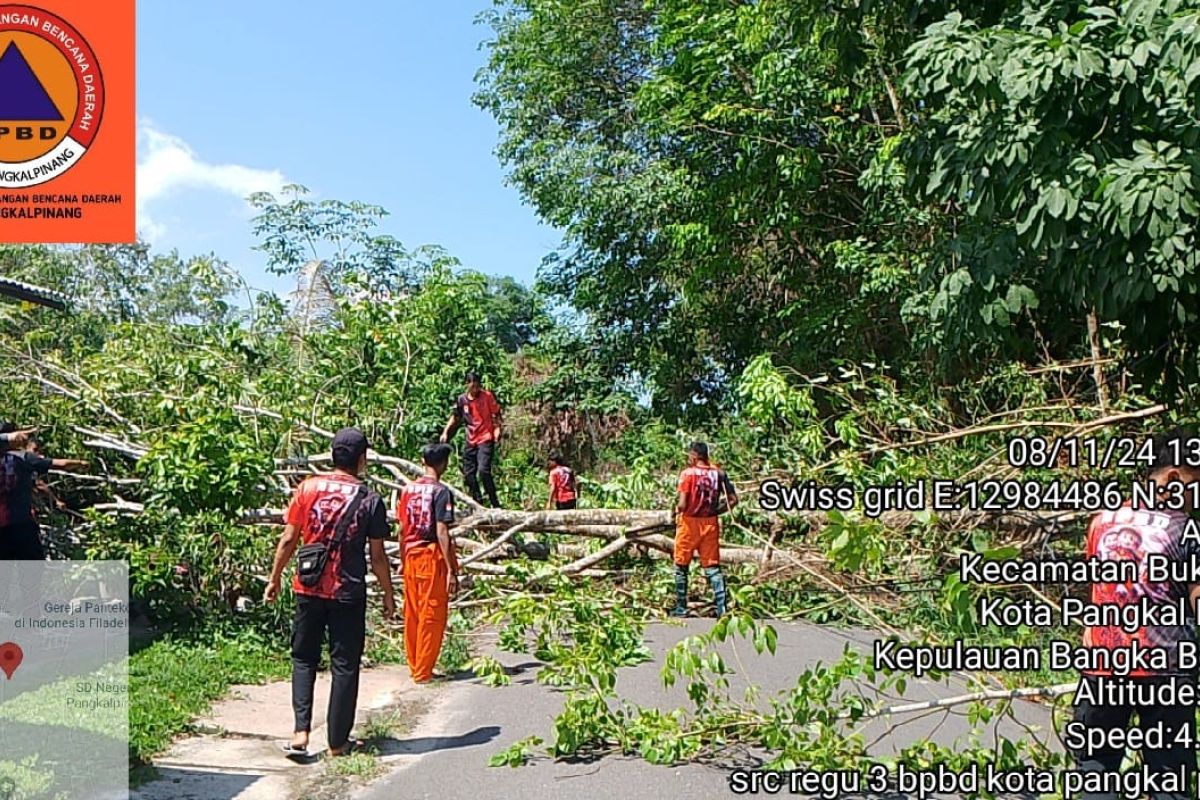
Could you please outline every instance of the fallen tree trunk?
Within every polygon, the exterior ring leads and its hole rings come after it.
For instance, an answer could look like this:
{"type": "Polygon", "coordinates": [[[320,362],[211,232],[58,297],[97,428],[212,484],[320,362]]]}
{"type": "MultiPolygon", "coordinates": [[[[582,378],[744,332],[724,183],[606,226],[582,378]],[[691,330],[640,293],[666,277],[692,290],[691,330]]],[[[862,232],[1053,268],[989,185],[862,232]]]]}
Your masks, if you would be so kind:
{"type": "MultiPolygon", "coordinates": [[[[473,533],[485,540],[482,548],[473,548],[465,567],[498,575],[502,568],[485,562],[521,532],[600,539],[606,544],[597,552],[585,547],[573,547],[568,551],[575,560],[557,570],[568,575],[593,573],[595,565],[632,547],[659,557],[674,555],[674,514],[665,510],[590,509],[531,511],[484,508],[456,486],[448,485],[457,501],[459,517],[452,530],[463,545],[473,533]]],[[[1042,542],[1058,528],[1087,514],[1067,512],[1020,512],[1000,513],[966,509],[935,513],[937,524],[953,529],[985,527],[995,530],[1018,531],[1031,541],[1042,542]]],[[[794,556],[776,543],[786,529],[802,526],[816,531],[829,523],[827,511],[809,509],[768,511],[758,510],[769,522],[772,534],[753,546],[723,546],[720,560],[725,564],[756,564],[762,569],[780,558],[795,562],[794,556]]],[[[406,483],[423,475],[425,468],[407,459],[368,451],[368,463],[387,472],[392,480],[369,474],[366,479],[391,497],[387,507],[394,509],[397,493],[406,483]]],[[[332,457],[328,453],[310,456],[276,459],[276,485],[270,486],[271,494],[286,490],[300,478],[331,466],[332,457]]],[[[75,427],[77,432],[86,436],[85,446],[117,452],[135,460],[144,456],[148,449],[138,443],[91,428],[75,427]]],[[[930,524],[934,518],[922,516],[915,510],[886,511],[874,521],[885,528],[901,532],[916,524],[930,524]]],[[[240,520],[246,524],[282,524],[283,512],[274,508],[245,511],[240,520]]],[[[96,510],[114,514],[138,514],[143,508],[117,497],[116,502],[94,506],[96,510]]],[[[1101,425],[1112,420],[1156,413],[1157,407],[1106,419],[1088,424],[1101,425]]],[[[305,424],[307,431],[325,437],[330,432],[305,424]]],[[[241,407],[242,413],[257,413],[262,410],[241,407]]],[[[389,521],[395,523],[394,512],[388,510],[389,521]]]]}
{"type": "Polygon", "coordinates": [[[474,562],[482,559],[486,556],[496,551],[521,531],[525,529],[525,523],[518,523],[503,534],[491,543],[480,550],[472,554],[460,562],[460,566],[464,567],[474,562]]]}
{"type": "MultiPolygon", "coordinates": [[[[604,555],[600,560],[637,544],[667,554],[674,553],[674,538],[656,532],[673,528],[672,513],[662,511],[605,509],[591,509],[560,511],[523,511],[503,509],[488,509],[465,517],[451,527],[456,539],[462,542],[466,534],[477,532],[496,532],[500,538],[486,546],[486,552],[470,558],[470,567],[518,533],[543,533],[601,539],[609,543],[601,551],[604,555]]],[[[730,564],[762,563],[762,551],[756,548],[721,547],[721,563],[730,564]]],[[[278,509],[257,509],[243,513],[241,521],[246,524],[283,524],[283,511],[278,509]]],[[[595,553],[583,556],[580,561],[589,561],[580,568],[576,562],[563,568],[566,574],[575,574],[587,569],[595,553]]],[[[394,513],[388,511],[389,522],[395,523],[394,513]]]]}
{"type": "MultiPolygon", "coordinates": [[[[470,529],[507,529],[524,522],[530,531],[591,536],[612,540],[614,527],[638,536],[638,540],[646,544],[652,541],[646,534],[671,530],[673,526],[672,512],[655,510],[590,509],[563,511],[524,511],[484,508],[460,488],[447,483],[457,502],[464,520],[470,529]]],[[[939,523],[953,527],[986,527],[997,530],[1026,533],[1051,530],[1087,516],[1085,512],[1024,511],[1002,512],[963,509],[934,512],[939,523]]],[[[398,492],[405,484],[424,475],[424,468],[415,462],[370,450],[367,462],[391,473],[393,481],[368,474],[367,479],[378,486],[398,492]]],[[[74,430],[86,437],[85,446],[119,453],[134,460],[144,457],[148,448],[129,440],[90,428],[74,426],[74,430]]],[[[276,460],[277,475],[293,481],[332,463],[332,456],[327,454],[276,460]]],[[[827,511],[807,509],[782,510],[759,509],[772,523],[803,524],[815,528],[823,527],[828,521],[827,511]]],[[[903,530],[919,522],[916,515],[923,510],[887,510],[875,519],[886,529],[903,530]]],[[[1087,423],[1076,423],[1074,427],[1089,430],[1122,421],[1161,413],[1160,405],[1138,411],[1114,415],[1087,423]]],[[[242,406],[239,411],[278,419],[278,414],[242,406]]],[[[795,476],[775,475],[763,478],[786,486],[795,476]]],[[[951,438],[992,430],[993,426],[944,435],[951,438]]],[[[311,425],[300,426],[317,435],[328,436],[329,432],[311,425]]],[[[256,522],[273,522],[268,518],[251,519],[256,522]]]]}

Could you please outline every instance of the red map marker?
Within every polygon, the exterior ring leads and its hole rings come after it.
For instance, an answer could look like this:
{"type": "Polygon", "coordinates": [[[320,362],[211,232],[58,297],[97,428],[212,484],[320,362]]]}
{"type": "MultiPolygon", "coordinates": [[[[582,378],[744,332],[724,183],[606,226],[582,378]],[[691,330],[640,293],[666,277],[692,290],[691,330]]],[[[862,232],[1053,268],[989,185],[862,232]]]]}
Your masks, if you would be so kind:
{"type": "Polygon", "coordinates": [[[20,665],[23,659],[23,651],[16,643],[8,642],[0,645],[0,668],[6,675],[8,680],[11,680],[13,675],[20,665]]]}

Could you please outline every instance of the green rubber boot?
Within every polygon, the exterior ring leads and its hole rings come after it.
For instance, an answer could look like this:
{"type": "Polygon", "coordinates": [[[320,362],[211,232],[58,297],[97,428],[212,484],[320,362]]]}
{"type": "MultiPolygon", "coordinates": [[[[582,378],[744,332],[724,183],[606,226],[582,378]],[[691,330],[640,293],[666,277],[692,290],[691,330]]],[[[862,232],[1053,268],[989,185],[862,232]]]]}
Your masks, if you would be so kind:
{"type": "Polygon", "coordinates": [[[727,593],[723,574],[720,567],[710,567],[706,569],[706,574],[713,591],[717,617],[723,617],[727,612],[727,593]]]}
{"type": "Polygon", "coordinates": [[[687,597],[689,574],[689,568],[685,566],[676,565],[674,575],[676,598],[676,606],[669,612],[671,617],[682,617],[687,615],[687,597]]]}

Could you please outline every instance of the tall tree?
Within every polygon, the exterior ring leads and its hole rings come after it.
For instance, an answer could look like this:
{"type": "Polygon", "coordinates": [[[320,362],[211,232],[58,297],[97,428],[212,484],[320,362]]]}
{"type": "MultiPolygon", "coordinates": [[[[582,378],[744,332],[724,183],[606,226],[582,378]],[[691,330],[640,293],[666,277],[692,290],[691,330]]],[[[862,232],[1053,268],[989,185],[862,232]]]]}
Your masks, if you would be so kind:
{"type": "Polygon", "coordinates": [[[1075,342],[1084,342],[1083,321],[1091,309],[1102,323],[1118,323],[1114,336],[1126,346],[1140,372],[1149,379],[1164,378],[1163,387],[1199,377],[1200,261],[1196,232],[1200,186],[1200,4],[1192,0],[1136,0],[1118,3],[1026,2],[996,25],[959,12],[932,26],[908,53],[907,93],[923,100],[928,115],[905,149],[910,182],[917,193],[950,209],[954,225],[947,228],[948,258],[936,262],[928,275],[932,314],[962,338],[988,336],[1037,303],[1074,322],[1075,342]]]}
{"type": "Polygon", "coordinates": [[[495,115],[503,130],[499,152],[514,182],[545,220],[567,231],[564,245],[542,270],[543,285],[581,310],[603,335],[611,369],[638,373],[653,390],[657,410],[679,416],[705,407],[699,401],[725,398],[730,381],[754,356],[769,351],[797,369],[825,369],[832,358],[904,354],[910,337],[899,312],[921,269],[929,235],[928,215],[907,202],[887,158],[910,113],[899,86],[897,56],[916,36],[932,11],[929,4],[828,3],[775,0],[747,3],[719,0],[505,0],[486,18],[496,33],[476,101],[495,115]]]}

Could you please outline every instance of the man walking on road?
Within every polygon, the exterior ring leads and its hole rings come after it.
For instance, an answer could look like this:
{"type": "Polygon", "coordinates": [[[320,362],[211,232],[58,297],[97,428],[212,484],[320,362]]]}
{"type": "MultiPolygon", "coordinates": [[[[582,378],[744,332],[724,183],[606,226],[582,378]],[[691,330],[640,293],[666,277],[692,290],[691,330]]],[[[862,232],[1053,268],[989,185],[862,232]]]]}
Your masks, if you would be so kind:
{"type": "Polygon", "coordinates": [[[482,386],[480,375],[474,371],[466,374],[466,392],[458,397],[453,411],[440,438],[441,443],[449,442],[459,425],[465,423],[467,431],[462,470],[466,484],[473,499],[482,505],[483,501],[480,491],[481,482],[492,507],[499,509],[500,505],[492,473],[492,467],[502,434],[502,410],[493,393],[482,386]]]}
{"type": "Polygon", "coordinates": [[[297,489],[285,516],[286,526],[278,543],[264,601],[273,603],[280,595],[282,574],[298,545],[304,545],[293,585],[297,605],[292,637],[294,736],[285,750],[289,755],[307,755],[316,675],[324,639],[328,632],[332,683],[327,717],[329,752],[336,756],[349,754],[357,744],[349,739],[355,718],[366,629],[366,550],[369,545],[371,567],[382,591],[385,617],[392,618],[395,607],[391,573],[384,546],[389,530],[385,504],[359,477],[365,471],[368,446],[365,436],[356,428],[344,428],[335,435],[332,448],[334,473],[307,478],[297,489]]]}
{"type": "Polygon", "coordinates": [[[727,610],[727,593],[720,562],[719,542],[720,532],[719,514],[724,510],[723,495],[728,498],[728,509],[732,509],[738,502],[736,492],[726,473],[709,462],[709,451],[706,443],[697,441],[691,444],[688,454],[688,466],[680,475],[676,508],[677,526],[674,552],[676,604],[670,613],[674,616],[686,616],[689,572],[694,553],[699,552],[700,561],[713,591],[717,617],[723,616],[727,610]]]}
{"type": "Polygon", "coordinates": [[[404,486],[398,501],[397,516],[401,530],[400,534],[404,595],[404,633],[406,654],[413,681],[418,684],[431,682],[439,655],[447,622],[449,600],[458,591],[458,563],[453,540],[449,533],[449,524],[454,521],[453,494],[440,479],[448,465],[451,449],[447,443],[427,445],[422,452],[425,476],[404,486]]]}

